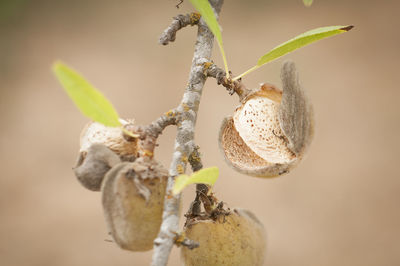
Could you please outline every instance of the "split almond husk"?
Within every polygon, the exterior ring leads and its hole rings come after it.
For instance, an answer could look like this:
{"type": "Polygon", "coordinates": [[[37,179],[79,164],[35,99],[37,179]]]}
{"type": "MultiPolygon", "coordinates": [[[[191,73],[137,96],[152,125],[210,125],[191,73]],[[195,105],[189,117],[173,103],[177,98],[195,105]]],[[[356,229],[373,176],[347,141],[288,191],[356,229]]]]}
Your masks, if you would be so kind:
{"type": "MultiPolygon", "coordinates": [[[[137,158],[138,140],[134,138],[130,141],[124,140],[121,128],[115,127],[108,127],[96,122],[89,122],[82,131],[80,139],[80,151],[76,167],[74,169],[75,174],[81,184],[86,188],[93,191],[100,191],[101,184],[107,171],[116,164],[122,161],[133,161],[137,158]]],[[[133,123],[133,120],[121,120],[125,124],[129,124],[133,123]]]]}
{"type": "MultiPolygon", "coordinates": [[[[95,143],[99,143],[103,144],[116,153],[119,157],[137,156],[138,148],[138,143],[137,139],[132,139],[132,141],[128,141],[123,138],[122,129],[119,127],[108,127],[101,124],[97,122],[89,122],[82,131],[80,139],[80,152],[86,153],[91,145],[95,143]]],[[[123,120],[124,124],[129,124],[133,123],[133,120],[123,120]]]]}
{"type": "Polygon", "coordinates": [[[297,71],[293,62],[285,62],[281,71],[281,77],[283,85],[283,92],[270,84],[264,84],[258,89],[253,91],[242,100],[240,106],[235,110],[234,115],[224,119],[220,130],[219,141],[220,147],[228,164],[238,171],[245,174],[260,177],[274,177],[289,172],[303,157],[312,140],[314,127],[312,106],[299,83],[297,71]]]}

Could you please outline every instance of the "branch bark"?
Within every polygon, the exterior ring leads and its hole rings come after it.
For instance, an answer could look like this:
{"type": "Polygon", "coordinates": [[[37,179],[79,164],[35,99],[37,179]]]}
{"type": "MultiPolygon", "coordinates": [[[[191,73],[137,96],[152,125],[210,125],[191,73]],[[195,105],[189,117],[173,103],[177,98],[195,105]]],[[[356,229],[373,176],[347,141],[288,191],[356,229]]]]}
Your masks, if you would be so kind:
{"type": "MultiPolygon", "coordinates": [[[[180,123],[178,125],[172,162],[170,167],[163,213],[163,221],[158,236],[154,241],[154,251],[152,261],[152,266],[163,266],[167,265],[169,255],[174,243],[174,238],[179,229],[179,216],[180,194],[173,197],[172,190],[176,176],[185,172],[188,159],[195,146],[194,141],[195,125],[202,92],[207,77],[204,73],[204,64],[210,61],[214,39],[213,35],[206,25],[204,21],[200,20],[198,24],[198,31],[191,68],[189,76],[189,81],[180,104],[176,110],[182,114],[180,123]]],[[[217,15],[219,14],[224,0],[209,0],[217,15]]]]}
{"type": "Polygon", "coordinates": [[[197,24],[199,24],[198,23],[200,19],[200,14],[198,13],[192,13],[184,15],[179,15],[173,18],[174,19],[168,28],[164,31],[159,39],[159,43],[163,45],[167,45],[169,42],[173,42],[176,38],[176,34],[180,29],[189,25],[193,26],[197,24]]]}
{"type": "MultiPolygon", "coordinates": [[[[162,133],[165,128],[170,125],[177,125],[180,118],[180,114],[175,107],[175,109],[169,111],[162,115],[150,124],[145,126],[141,125],[135,125],[131,123],[124,126],[125,130],[126,130],[136,135],[139,135],[140,155],[141,157],[145,156],[149,157],[153,157],[155,147],[158,136],[162,133]]],[[[129,135],[123,133],[123,137],[128,141],[133,141],[136,139],[129,135]]]]}
{"type": "MultiPolygon", "coordinates": [[[[226,72],[225,71],[214,64],[209,64],[211,65],[208,65],[205,71],[208,77],[212,77],[216,79],[217,80],[217,84],[220,85],[224,86],[232,96],[235,92],[239,97],[241,101],[244,98],[249,94],[251,90],[247,89],[245,85],[240,81],[242,80],[237,80],[233,81],[231,78],[227,78],[226,76],[226,72]]],[[[231,72],[230,75],[228,76],[231,76],[231,72]]]]}

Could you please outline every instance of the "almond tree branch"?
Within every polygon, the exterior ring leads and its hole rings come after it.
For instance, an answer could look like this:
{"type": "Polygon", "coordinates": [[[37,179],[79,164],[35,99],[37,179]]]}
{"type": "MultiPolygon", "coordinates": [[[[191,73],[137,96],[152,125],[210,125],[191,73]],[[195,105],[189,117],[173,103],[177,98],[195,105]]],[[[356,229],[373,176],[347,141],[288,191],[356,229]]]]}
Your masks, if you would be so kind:
{"type": "Polygon", "coordinates": [[[200,19],[200,14],[194,12],[189,14],[183,15],[179,15],[173,18],[173,20],[169,27],[164,31],[159,39],[159,43],[163,45],[167,45],[169,42],[173,42],[176,38],[176,34],[180,29],[189,25],[193,26],[197,24],[199,24],[198,23],[200,19]]]}
{"type": "Polygon", "coordinates": [[[147,134],[157,138],[167,126],[172,125],[176,125],[179,120],[179,116],[180,114],[177,110],[176,108],[167,112],[158,118],[149,125],[146,129],[147,134]]]}
{"type": "Polygon", "coordinates": [[[193,249],[197,248],[199,247],[199,243],[195,241],[185,238],[180,244],[181,245],[186,247],[192,250],[193,249]]]}
{"type": "MultiPolygon", "coordinates": [[[[180,119],[180,112],[175,108],[165,113],[148,125],[135,125],[131,123],[124,126],[126,130],[136,135],[139,135],[139,144],[141,148],[140,151],[140,156],[153,157],[154,150],[156,146],[156,142],[158,137],[168,125],[177,125],[180,119]]],[[[136,139],[131,136],[123,133],[123,137],[128,141],[133,141],[136,139]]]]}
{"type": "MultiPolygon", "coordinates": [[[[198,31],[188,83],[181,102],[177,109],[181,114],[181,120],[178,124],[177,133],[173,157],[170,168],[165,201],[164,202],[163,219],[158,236],[154,241],[154,251],[152,261],[152,266],[163,266],[167,265],[169,255],[174,243],[174,238],[179,229],[179,216],[180,194],[175,196],[172,194],[172,190],[176,176],[185,172],[187,163],[188,157],[192,152],[194,145],[194,137],[195,127],[199,105],[203,87],[207,77],[204,73],[204,63],[209,62],[211,57],[214,37],[202,19],[198,24],[198,31]]],[[[216,13],[218,15],[224,0],[209,0],[216,13]]]]}
{"type": "Polygon", "coordinates": [[[183,235],[185,234],[176,234],[175,238],[174,239],[175,243],[178,247],[180,246],[184,246],[192,250],[198,247],[199,247],[199,243],[195,241],[188,239],[183,235]]]}

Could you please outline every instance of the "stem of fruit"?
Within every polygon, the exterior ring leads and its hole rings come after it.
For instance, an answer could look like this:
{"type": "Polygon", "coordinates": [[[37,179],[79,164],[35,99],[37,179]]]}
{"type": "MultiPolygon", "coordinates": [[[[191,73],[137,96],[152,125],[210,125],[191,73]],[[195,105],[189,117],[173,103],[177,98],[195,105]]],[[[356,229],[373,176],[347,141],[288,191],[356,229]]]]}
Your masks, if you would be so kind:
{"type": "MultiPolygon", "coordinates": [[[[189,76],[189,80],[180,105],[178,106],[177,110],[181,115],[181,119],[177,125],[177,133],[172,161],[169,172],[169,176],[167,184],[166,197],[164,202],[163,219],[158,236],[154,241],[154,249],[151,266],[163,266],[167,265],[169,255],[174,243],[174,238],[179,229],[179,216],[180,194],[174,196],[172,191],[176,176],[185,172],[188,156],[192,153],[194,145],[194,137],[195,127],[199,105],[203,88],[207,77],[203,72],[204,71],[203,64],[210,61],[214,39],[213,35],[204,22],[201,19],[198,24],[198,31],[191,68],[189,76]]],[[[211,5],[215,10],[218,15],[224,0],[209,0],[211,5]]]]}
{"type": "MultiPolygon", "coordinates": [[[[201,210],[201,204],[202,202],[206,209],[211,207],[210,206],[212,205],[212,201],[208,198],[208,193],[210,189],[210,186],[206,184],[196,184],[196,194],[195,198],[186,214],[186,217],[190,216],[189,217],[197,215],[201,210]]],[[[200,171],[203,167],[201,160],[198,146],[196,146],[193,150],[193,151],[189,157],[188,161],[190,164],[192,168],[193,172],[200,171]]]]}
{"type": "Polygon", "coordinates": [[[243,82],[240,80],[234,80],[230,78],[231,77],[226,78],[226,72],[213,63],[209,62],[210,63],[205,64],[205,73],[206,73],[208,77],[212,77],[216,79],[217,80],[217,84],[220,85],[224,86],[228,91],[231,96],[235,93],[239,96],[240,100],[245,97],[249,94],[251,90],[247,89],[243,82]]]}

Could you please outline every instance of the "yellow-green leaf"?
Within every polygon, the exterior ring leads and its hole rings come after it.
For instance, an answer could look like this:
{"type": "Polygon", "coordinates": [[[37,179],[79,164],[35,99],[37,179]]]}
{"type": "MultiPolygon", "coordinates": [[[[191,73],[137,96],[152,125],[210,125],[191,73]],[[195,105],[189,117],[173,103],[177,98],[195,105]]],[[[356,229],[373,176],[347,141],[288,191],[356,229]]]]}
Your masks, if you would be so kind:
{"type": "Polygon", "coordinates": [[[308,7],[312,5],[313,1],[314,0],[303,0],[304,5],[308,7]]]}
{"type": "Polygon", "coordinates": [[[221,32],[220,27],[216,19],[215,15],[211,6],[208,0],[190,0],[190,1],[197,11],[201,14],[202,18],[206,23],[208,27],[214,35],[216,39],[219,46],[224,63],[226,73],[227,73],[228,76],[229,71],[225,54],[223,47],[222,35],[221,32]]]}
{"type": "Polygon", "coordinates": [[[176,178],[175,183],[173,189],[173,194],[175,195],[180,193],[187,185],[196,183],[197,184],[201,183],[202,184],[207,184],[211,186],[215,183],[218,178],[219,174],[219,169],[216,167],[209,167],[211,168],[206,168],[198,171],[192,174],[191,176],[187,175],[181,175],[176,178]]]}
{"type": "Polygon", "coordinates": [[[288,53],[307,45],[319,40],[342,33],[346,32],[353,28],[353,26],[329,26],[327,27],[323,27],[311,30],[299,35],[292,39],[276,47],[266,54],[259,59],[256,66],[261,66],[282,56],[288,53]]]}
{"type": "Polygon", "coordinates": [[[56,76],[69,96],[73,101],[81,112],[89,118],[106,126],[115,127],[121,126],[117,112],[103,94],[96,89],[87,81],[73,69],[60,62],[56,62],[53,66],[53,71],[56,76]]]}
{"type": "Polygon", "coordinates": [[[265,64],[283,56],[289,53],[302,47],[322,39],[352,30],[353,26],[329,26],[327,27],[323,27],[311,30],[299,35],[292,39],[276,47],[264,55],[258,60],[257,65],[248,70],[240,75],[233,79],[236,80],[253,71],[265,64]]]}

